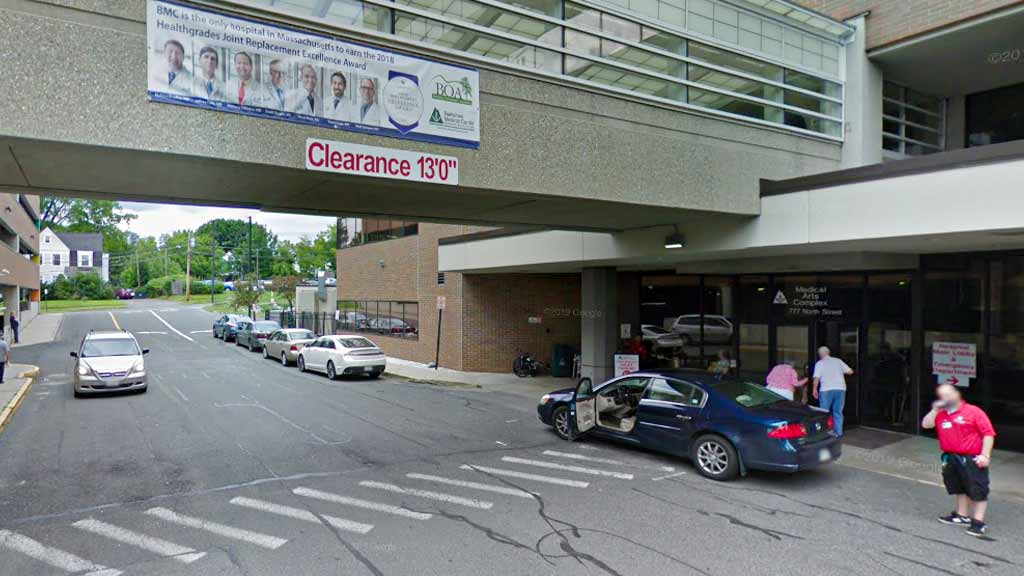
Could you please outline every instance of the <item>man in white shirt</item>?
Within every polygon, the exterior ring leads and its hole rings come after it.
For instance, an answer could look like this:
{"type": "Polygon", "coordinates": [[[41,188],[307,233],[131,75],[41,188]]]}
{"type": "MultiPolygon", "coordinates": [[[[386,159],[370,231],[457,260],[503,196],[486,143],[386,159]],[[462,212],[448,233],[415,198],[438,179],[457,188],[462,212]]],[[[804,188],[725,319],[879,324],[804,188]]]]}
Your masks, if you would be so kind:
{"type": "Polygon", "coordinates": [[[158,67],[158,71],[154,71],[153,80],[157,91],[174,94],[188,96],[192,96],[192,86],[193,80],[192,75],[184,66],[184,57],[185,53],[183,45],[178,40],[170,39],[165,42],[163,49],[163,54],[165,62],[163,67],[158,67]]]}
{"type": "Polygon", "coordinates": [[[214,48],[210,46],[205,46],[200,50],[198,72],[195,78],[195,95],[215,101],[220,101],[224,99],[224,88],[223,84],[217,77],[217,73],[219,66],[219,52],[214,48]]]}
{"type": "Polygon", "coordinates": [[[363,78],[360,82],[360,92],[359,105],[356,116],[355,121],[361,124],[375,126],[379,126],[379,109],[377,103],[377,89],[375,80],[371,78],[363,78]]]}
{"type": "Polygon", "coordinates": [[[302,86],[294,91],[290,96],[288,110],[292,112],[319,117],[322,113],[322,107],[321,96],[318,90],[318,74],[316,68],[309,64],[302,64],[300,71],[300,78],[302,86]]]}
{"type": "Polygon", "coordinates": [[[348,98],[346,95],[347,84],[347,80],[344,74],[340,71],[336,71],[331,74],[330,81],[330,93],[324,104],[324,116],[330,119],[341,121],[350,121],[348,98]]]}
{"type": "Polygon", "coordinates": [[[837,436],[843,436],[843,412],[845,404],[846,386],[845,376],[852,375],[853,371],[846,363],[839,359],[830,356],[830,350],[827,346],[823,346],[818,349],[819,360],[815,364],[813,374],[813,397],[819,400],[819,407],[831,412],[834,425],[834,431],[837,436]]]}
{"type": "Polygon", "coordinates": [[[269,71],[270,83],[267,87],[266,94],[267,92],[265,107],[281,111],[285,111],[288,97],[288,90],[286,86],[286,81],[287,77],[284,62],[278,59],[273,59],[268,66],[269,71]]]}
{"type": "Polygon", "coordinates": [[[253,78],[254,64],[252,56],[246,52],[236,52],[233,58],[235,75],[230,81],[226,90],[226,101],[240,105],[259,106],[263,105],[262,91],[253,78]]]}

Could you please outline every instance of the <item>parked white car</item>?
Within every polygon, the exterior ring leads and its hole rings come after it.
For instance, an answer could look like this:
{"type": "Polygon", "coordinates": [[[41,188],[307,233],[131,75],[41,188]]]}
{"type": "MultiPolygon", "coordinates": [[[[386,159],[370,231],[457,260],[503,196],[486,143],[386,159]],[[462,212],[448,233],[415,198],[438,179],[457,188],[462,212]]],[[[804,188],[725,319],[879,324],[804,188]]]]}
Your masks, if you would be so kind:
{"type": "MultiPolygon", "coordinates": [[[[719,315],[704,315],[703,343],[725,344],[731,342],[733,335],[733,324],[726,317],[719,315]]],[[[689,314],[679,316],[672,325],[671,330],[681,336],[684,345],[701,342],[701,318],[699,314],[689,314]]]]}
{"type": "Polygon", "coordinates": [[[657,353],[661,353],[674,354],[680,351],[684,346],[683,340],[679,334],[669,331],[657,326],[645,324],[641,325],[642,339],[649,344],[652,352],[657,353]]]}
{"type": "Polygon", "coordinates": [[[356,335],[331,335],[321,337],[301,349],[296,362],[300,371],[310,370],[325,373],[330,379],[334,379],[339,375],[351,375],[364,374],[372,378],[378,378],[386,368],[386,356],[373,342],[362,336],[356,335]]]}

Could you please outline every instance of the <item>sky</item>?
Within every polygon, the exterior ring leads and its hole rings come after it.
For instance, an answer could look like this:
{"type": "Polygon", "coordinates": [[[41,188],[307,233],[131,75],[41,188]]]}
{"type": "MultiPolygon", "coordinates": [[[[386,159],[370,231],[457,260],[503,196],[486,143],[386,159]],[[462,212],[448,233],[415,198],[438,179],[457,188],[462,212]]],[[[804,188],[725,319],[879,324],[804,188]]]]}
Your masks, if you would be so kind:
{"type": "Polygon", "coordinates": [[[137,215],[128,225],[122,224],[121,228],[144,237],[151,236],[158,238],[162,235],[178,230],[195,229],[204,223],[215,218],[236,219],[246,219],[251,216],[254,223],[260,223],[267,227],[282,240],[296,241],[304,236],[311,238],[327,227],[336,224],[336,217],[327,217],[274,213],[250,209],[128,202],[120,202],[124,211],[137,215]]]}

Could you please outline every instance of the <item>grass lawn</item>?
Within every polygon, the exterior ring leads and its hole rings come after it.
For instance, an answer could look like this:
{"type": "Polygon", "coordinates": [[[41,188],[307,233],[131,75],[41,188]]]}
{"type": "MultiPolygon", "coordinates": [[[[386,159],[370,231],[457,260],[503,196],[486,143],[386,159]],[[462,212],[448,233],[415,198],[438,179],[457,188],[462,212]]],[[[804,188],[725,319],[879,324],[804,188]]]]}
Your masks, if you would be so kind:
{"type": "Polygon", "coordinates": [[[125,307],[125,302],[120,300],[47,300],[40,303],[40,310],[44,313],[58,313],[78,311],[113,309],[125,307]]]}

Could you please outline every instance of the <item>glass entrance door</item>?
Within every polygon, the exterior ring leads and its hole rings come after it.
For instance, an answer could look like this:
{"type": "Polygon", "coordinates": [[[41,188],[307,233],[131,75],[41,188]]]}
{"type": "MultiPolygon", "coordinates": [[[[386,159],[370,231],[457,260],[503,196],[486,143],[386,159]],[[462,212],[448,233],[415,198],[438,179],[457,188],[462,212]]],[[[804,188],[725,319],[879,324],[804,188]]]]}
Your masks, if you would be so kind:
{"type": "Polygon", "coordinates": [[[818,358],[816,351],[820,346],[827,346],[833,357],[837,357],[853,369],[854,374],[846,377],[847,390],[844,413],[844,419],[845,425],[854,425],[860,423],[859,397],[860,361],[860,324],[846,323],[839,321],[817,320],[814,324],[814,331],[815,341],[813,345],[814,359],[818,358]]]}

